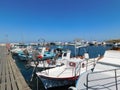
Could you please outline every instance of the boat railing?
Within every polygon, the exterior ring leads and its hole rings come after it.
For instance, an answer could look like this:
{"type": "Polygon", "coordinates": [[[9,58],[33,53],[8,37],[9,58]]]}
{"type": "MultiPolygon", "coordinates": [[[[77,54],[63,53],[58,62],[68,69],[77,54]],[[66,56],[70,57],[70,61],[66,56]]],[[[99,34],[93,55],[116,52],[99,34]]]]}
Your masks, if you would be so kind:
{"type": "Polygon", "coordinates": [[[86,59],[86,71],[90,69],[87,67],[92,66],[94,68],[97,62],[98,61],[94,58],[92,59],[86,59]]]}
{"type": "Polygon", "coordinates": [[[75,68],[75,75],[80,75],[82,69],[83,70],[84,70],[86,73],[88,69],[89,70],[95,67],[96,61],[96,59],[85,59],[81,61],[75,68]]]}
{"type": "MultiPolygon", "coordinates": [[[[72,76],[80,75],[81,71],[87,72],[87,70],[89,70],[93,68],[96,62],[96,59],[85,59],[81,60],[78,64],[75,65],[77,66],[70,66],[72,67],[67,66],[65,69],[65,70],[64,69],[62,73],[61,71],[61,74],[65,72],[64,71],[67,69],[71,69],[72,70],[71,75],[72,73],[72,76]]],[[[49,69],[47,69],[46,72],[46,74],[50,75],[49,74],[49,69]]],[[[58,68],[60,68],[59,66],[58,68]]],[[[68,61],[68,63],[69,63],[69,62],[68,61]]],[[[59,75],[58,74],[58,76],[59,76],[59,75]]]]}
{"type": "Polygon", "coordinates": [[[75,77],[78,73],[80,75],[81,68],[78,67],[81,67],[81,62],[76,66],[75,71],[75,77]]]}
{"type": "Polygon", "coordinates": [[[109,90],[120,90],[120,67],[119,69],[115,69],[100,71],[92,72],[87,74],[86,79],[86,83],[84,83],[84,84],[86,88],[86,90],[104,90],[102,89],[109,90]]]}

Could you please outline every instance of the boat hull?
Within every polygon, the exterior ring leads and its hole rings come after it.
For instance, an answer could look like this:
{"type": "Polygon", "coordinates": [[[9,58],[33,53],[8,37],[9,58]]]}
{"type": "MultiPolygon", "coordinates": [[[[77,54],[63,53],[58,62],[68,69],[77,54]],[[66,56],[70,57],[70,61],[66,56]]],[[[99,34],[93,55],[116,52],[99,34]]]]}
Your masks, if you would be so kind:
{"type": "Polygon", "coordinates": [[[78,76],[74,77],[60,78],[53,78],[42,76],[38,76],[38,77],[42,82],[45,88],[46,89],[58,87],[66,86],[70,85],[74,85],[76,81],[78,78],[78,76]]]}
{"type": "Polygon", "coordinates": [[[32,56],[31,55],[27,56],[23,54],[18,54],[19,59],[23,61],[27,61],[32,59],[32,56]]]}

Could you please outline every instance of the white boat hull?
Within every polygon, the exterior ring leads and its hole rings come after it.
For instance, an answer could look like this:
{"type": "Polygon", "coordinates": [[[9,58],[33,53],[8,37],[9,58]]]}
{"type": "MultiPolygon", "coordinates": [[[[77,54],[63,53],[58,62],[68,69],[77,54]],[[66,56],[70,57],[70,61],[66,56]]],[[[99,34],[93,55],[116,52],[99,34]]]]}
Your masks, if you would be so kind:
{"type": "Polygon", "coordinates": [[[74,77],[64,78],[50,78],[42,76],[39,76],[39,77],[43,84],[45,88],[46,89],[58,87],[64,86],[68,85],[66,86],[71,85],[75,85],[75,83],[78,78],[78,76],[74,77]]]}

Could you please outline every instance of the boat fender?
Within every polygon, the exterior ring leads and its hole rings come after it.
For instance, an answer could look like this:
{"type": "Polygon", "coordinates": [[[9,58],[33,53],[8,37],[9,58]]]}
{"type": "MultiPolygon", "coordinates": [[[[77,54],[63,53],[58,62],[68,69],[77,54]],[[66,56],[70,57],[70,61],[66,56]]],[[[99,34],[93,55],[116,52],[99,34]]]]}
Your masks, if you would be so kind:
{"type": "Polygon", "coordinates": [[[73,86],[71,86],[67,89],[70,90],[77,90],[77,88],[73,86]]]}
{"type": "Polygon", "coordinates": [[[37,66],[39,64],[39,60],[43,59],[42,58],[42,56],[40,55],[38,55],[36,61],[35,59],[34,64],[37,66]]]}
{"type": "Polygon", "coordinates": [[[48,60],[46,60],[49,65],[51,61],[50,60],[49,58],[48,60]]]}
{"type": "Polygon", "coordinates": [[[39,63],[39,61],[37,60],[33,62],[35,63],[34,64],[37,66],[39,63]]]}
{"type": "Polygon", "coordinates": [[[77,64],[73,62],[69,62],[69,66],[75,67],[76,65],[77,64]]]}
{"type": "Polygon", "coordinates": [[[42,56],[40,55],[39,54],[37,58],[39,59],[42,59],[42,56]]]}

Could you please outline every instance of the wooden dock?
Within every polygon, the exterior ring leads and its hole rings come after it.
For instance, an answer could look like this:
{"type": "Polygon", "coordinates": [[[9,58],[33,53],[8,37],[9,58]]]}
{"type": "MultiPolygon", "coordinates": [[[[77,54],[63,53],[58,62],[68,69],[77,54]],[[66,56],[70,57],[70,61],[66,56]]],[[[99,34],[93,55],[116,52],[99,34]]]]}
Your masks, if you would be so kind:
{"type": "Polygon", "coordinates": [[[12,55],[7,55],[7,51],[5,46],[0,46],[0,90],[31,90],[29,86],[27,84],[20,71],[16,65],[14,61],[11,56],[12,55]]]}

